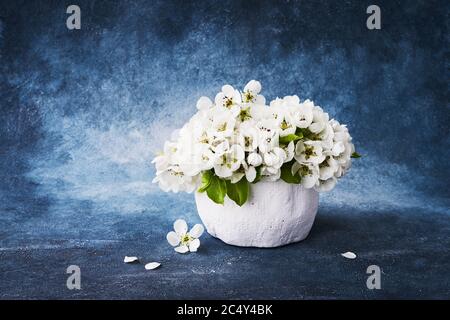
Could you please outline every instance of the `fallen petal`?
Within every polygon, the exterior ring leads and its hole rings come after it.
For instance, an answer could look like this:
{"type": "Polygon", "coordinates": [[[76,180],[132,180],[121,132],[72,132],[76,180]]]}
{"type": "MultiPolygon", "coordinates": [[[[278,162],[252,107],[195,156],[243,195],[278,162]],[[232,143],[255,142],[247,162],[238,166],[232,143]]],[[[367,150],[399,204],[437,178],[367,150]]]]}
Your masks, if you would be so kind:
{"type": "Polygon", "coordinates": [[[158,268],[161,264],[157,262],[150,262],[152,263],[148,263],[145,265],[145,269],[148,270],[152,270],[158,268]]]}
{"type": "Polygon", "coordinates": [[[185,253],[189,251],[188,247],[185,245],[177,247],[174,250],[179,253],[185,253]]]}
{"type": "Polygon", "coordinates": [[[138,261],[138,258],[134,256],[125,256],[124,261],[124,263],[130,263],[138,261]]]}
{"type": "Polygon", "coordinates": [[[355,253],[351,252],[347,252],[340,254],[344,257],[348,259],[355,259],[357,257],[355,253]]]}

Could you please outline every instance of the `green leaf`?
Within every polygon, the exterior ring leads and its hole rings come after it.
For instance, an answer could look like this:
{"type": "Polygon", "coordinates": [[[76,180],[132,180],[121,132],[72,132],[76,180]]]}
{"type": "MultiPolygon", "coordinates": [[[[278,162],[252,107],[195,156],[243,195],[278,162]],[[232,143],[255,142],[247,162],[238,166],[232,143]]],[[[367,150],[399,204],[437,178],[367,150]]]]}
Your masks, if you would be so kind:
{"type": "Polygon", "coordinates": [[[303,135],[300,131],[299,134],[290,134],[286,136],[280,137],[279,139],[279,143],[282,144],[288,144],[292,141],[296,141],[301,139],[302,137],[303,139],[303,135]]]}
{"type": "Polygon", "coordinates": [[[359,153],[355,152],[353,152],[351,156],[351,158],[361,158],[361,155],[359,153]]]}
{"type": "Polygon", "coordinates": [[[247,201],[249,193],[249,184],[245,177],[241,178],[237,183],[231,183],[231,181],[227,180],[226,181],[226,186],[227,190],[226,190],[228,197],[234,201],[234,202],[240,206],[241,206],[247,201]]]}
{"type": "Polygon", "coordinates": [[[287,183],[298,184],[301,182],[301,176],[297,173],[294,175],[292,175],[292,173],[291,169],[293,164],[294,164],[295,160],[293,160],[289,162],[284,164],[281,168],[281,179],[287,183]]]}
{"type": "Polygon", "coordinates": [[[252,183],[253,183],[253,184],[258,182],[260,181],[262,177],[261,174],[261,170],[262,166],[259,166],[255,168],[256,170],[256,176],[252,183]]]}
{"type": "Polygon", "coordinates": [[[227,194],[227,189],[226,182],[222,179],[218,177],[215,175],[213,175],[210,180],[210,185],[206,188],[206,192],[209,198],[216,203],[221,204],[225,203],[224,202],[225,195],[227,194]]]}
{"type": "Polygon", "coordinates": [[[204,171],[202,175],[202,184],[198,190],[198,192],[205,192],[210,185],[211,181],[211,179],[214,175],[214,174],[211,169],[207,171],[204,171]]]}

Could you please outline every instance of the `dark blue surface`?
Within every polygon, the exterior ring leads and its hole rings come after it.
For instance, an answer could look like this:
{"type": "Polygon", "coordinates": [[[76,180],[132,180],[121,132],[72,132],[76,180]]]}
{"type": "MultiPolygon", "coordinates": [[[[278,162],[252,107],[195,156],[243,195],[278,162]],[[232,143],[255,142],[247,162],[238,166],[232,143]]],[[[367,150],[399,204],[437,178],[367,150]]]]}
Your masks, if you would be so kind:
{"type": "Polygon", "coordinates": [[[448,5],[446,1],[375,1],[382,9],[382,30],[370,31],[365,27],[367,1],[76,1],[82,12],[82,30],[68,31],[65,24],[68,1],[0,1],[0,298],[450,298],[450,214],[450,162],[450,120],[448,77],[448,5]],[[331,193],[322,195],[319,213],[310,237],[303,242],[277,249],[251,249],[228,246],[205,234],[198,254],[180,255],[174,253],[164,238],[175,218],[183,217],[191,224],[199,222],[192,195],[163,193],[150,183],[154,172],[150,160],[173,129],[182,125],[195,111],[195,101],[203,94],[213,96],[225,82],[241,87],[250,79],[261,80],[266,98],[293,94],[312,99],[349,128],[359,152],[364,155],[331,193]],[[65,270],[69,264],[79,265],[82,271],[82,291],[67,291],[65,270]],[[381,290],[371,291],[366,288],[366,267],[375,263],[383,269],[381,290]],[[163,267],[150,273],[140,265],[124,265],[124,255],[139,255],[143,261],[161,261],[163,267]],[[345,251],[355,251],[359,257],[352,261],[339,257],[345,251]]]}

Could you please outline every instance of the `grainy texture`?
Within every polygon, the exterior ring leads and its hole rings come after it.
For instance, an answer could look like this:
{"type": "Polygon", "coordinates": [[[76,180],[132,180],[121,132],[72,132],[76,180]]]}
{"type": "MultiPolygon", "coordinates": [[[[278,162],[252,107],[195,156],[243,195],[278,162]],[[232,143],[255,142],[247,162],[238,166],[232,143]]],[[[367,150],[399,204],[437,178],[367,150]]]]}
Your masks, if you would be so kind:
{"type": "Polygon", "coordinates": [[[230,199],[226,197],[223,205],[212,202],[205,193],[195,193],[196,205],[199,215],[207,230],[210,234],[229,244],[247,247],[275,247],[300,241],[307,237],[312,226],[318,209],[319,195],[314,189],[304,189],[301,185],[288,184],[281,180],[276,182],[260,182],[251,186],[251,192],[248,200],[241,208],[230,199]]]}
{"type": "Polygon", "coordinates": [[[382,30],[369,31],[365,26],[369,1],[267,1],[263,0],[229,1],[108,1],[76,0],[82,11],[82,30],[69,31],[66,27],[66,8],[73,1],[0,1],[0,298],[421,298],[450,298],[449,285],[450,130],[448,78],[448,1],[376,1],[382,11],[382,30]],[[260,79],[267,99],[297,93],[302,99],[309,98],[349,127],[362,158],[332,192],[321,196],[319,211],[310,236],[303,242],[276,249],[235,248],[205,235],[197,255],[176,255],[164,238],[176,218],[185,218],[191,225],[199,222],[192,195],[164,194],[150,184],[154,171],[149,161],[171,132],[193,114],[196,99],[203,94],[211,96],[225,83],[243,87],[249,79],[260,79]],[[370,291],[365,287],[367,265],[376,264],[382,268],[382,290],[370,291]],[[79,264],[82,274],[82,291],[69,291],[65,286],[69,264],[79,264]],[[143,264],[123,264],[124,255],[138,255],[142,262],[157,261],[163,263],[158,270],[146,271],[143,264]],[[349,250],[359,257],[350,261],[339,255],[349,250]]]}

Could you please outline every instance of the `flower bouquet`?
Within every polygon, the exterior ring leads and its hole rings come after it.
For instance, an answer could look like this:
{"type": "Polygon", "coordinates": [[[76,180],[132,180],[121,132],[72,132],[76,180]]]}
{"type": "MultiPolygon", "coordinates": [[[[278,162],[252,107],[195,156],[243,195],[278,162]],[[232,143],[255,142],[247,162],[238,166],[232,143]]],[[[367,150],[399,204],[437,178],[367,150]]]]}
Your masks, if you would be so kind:
{"type": "Polygon", "coordinates": [[[163,191],[196,191],[197,208],[208,232],[228,243],[245,246],[273,247],[301,240],[307,236],[314,220],[318,205],[318,192],[330,191],[351,166],[351,157],[358,157],[346,126],[333,119],[310,100],[301,101],[297,95],[277,98],[266,105],[266,100],[261,93],[261,83],[252,79],[241,92],[226,84],[213,100],[202,96],[197,103],[197,112],[181,129],[174,132],[170,140],[165,142],[164,151],[153,160],[156,167],[155,180],[163,191]]]}

